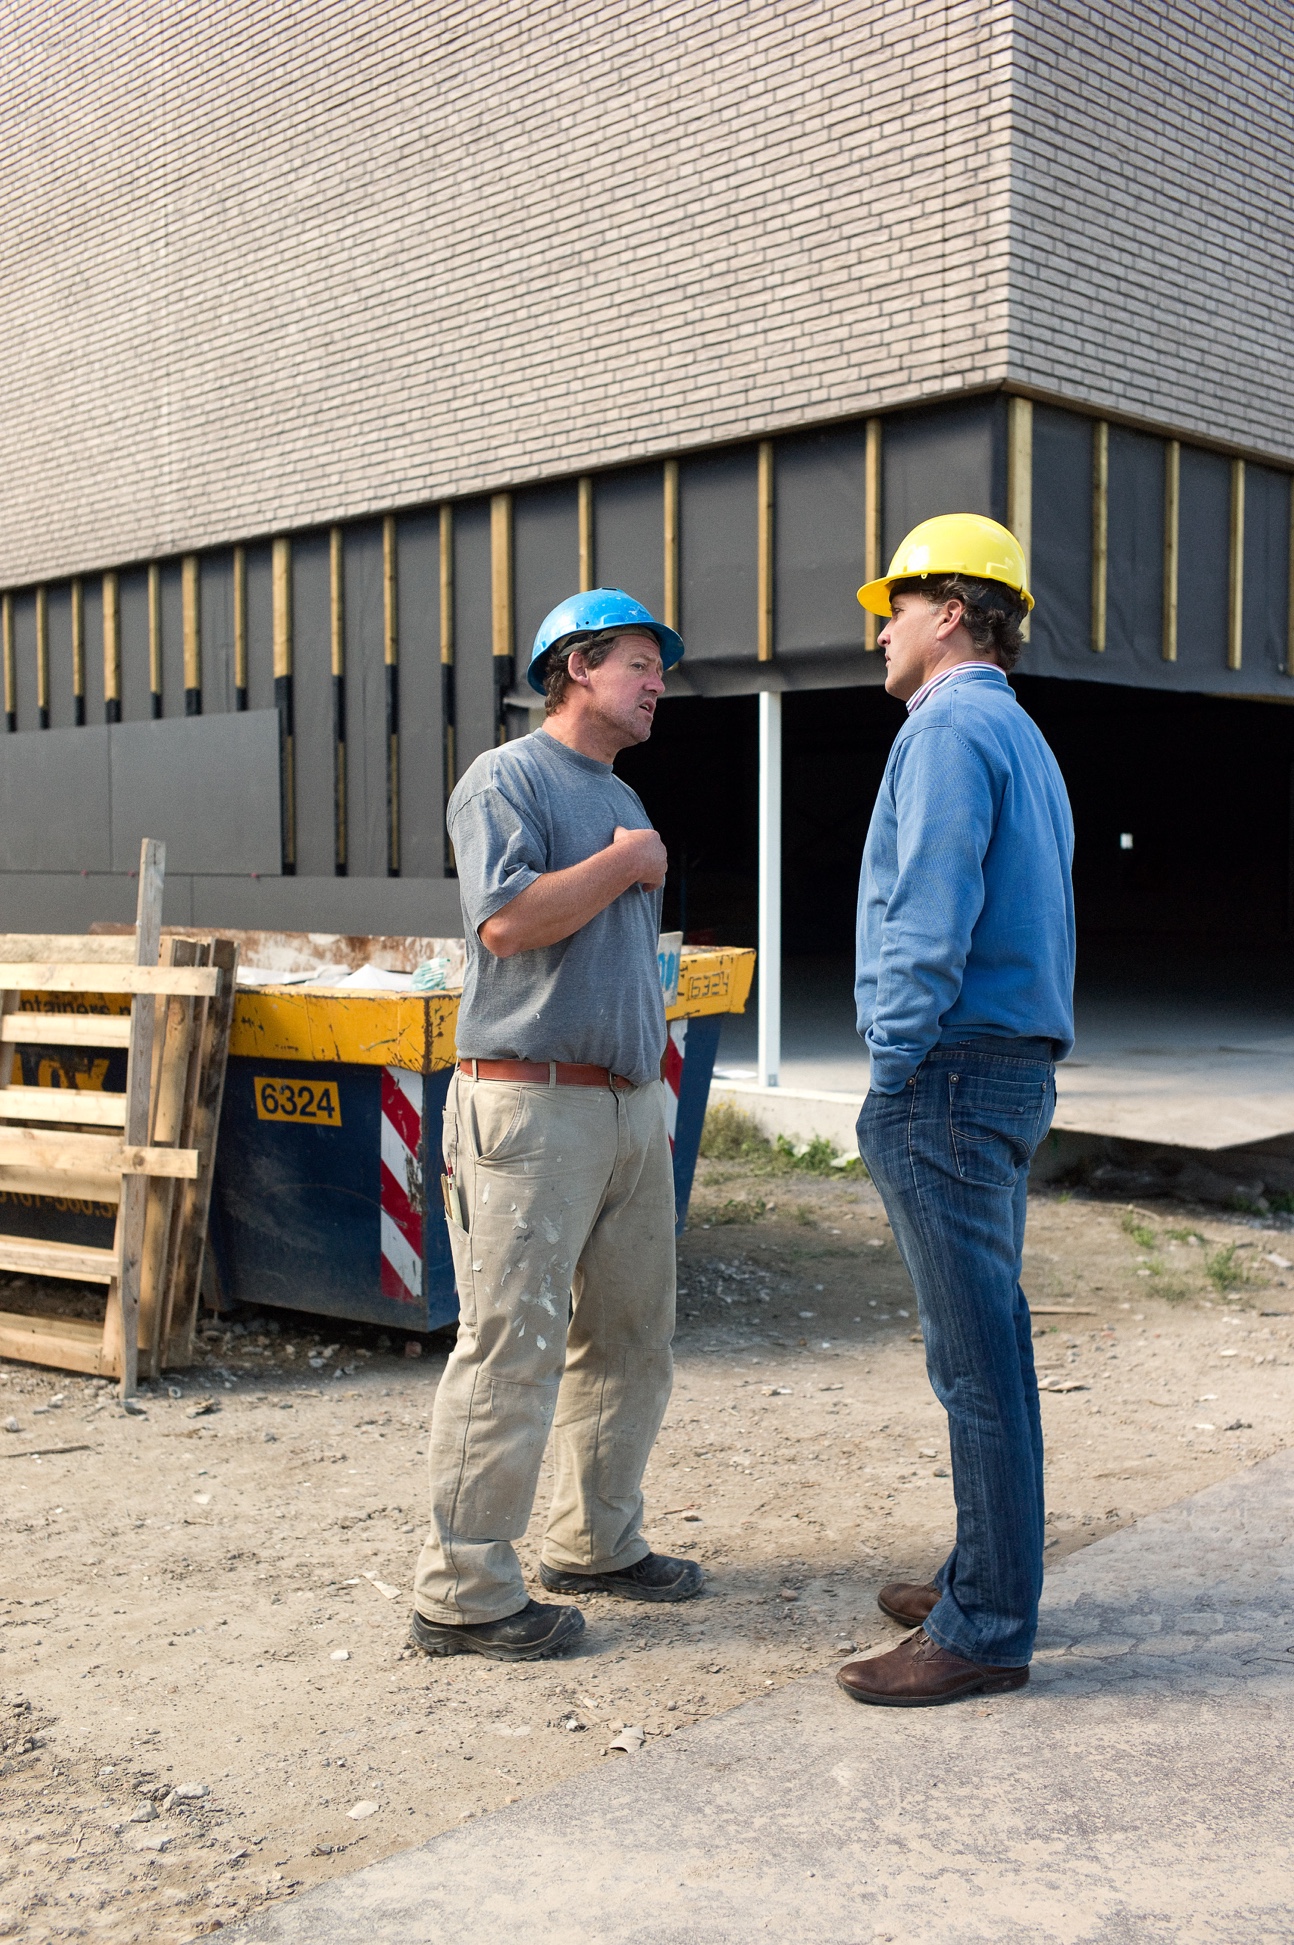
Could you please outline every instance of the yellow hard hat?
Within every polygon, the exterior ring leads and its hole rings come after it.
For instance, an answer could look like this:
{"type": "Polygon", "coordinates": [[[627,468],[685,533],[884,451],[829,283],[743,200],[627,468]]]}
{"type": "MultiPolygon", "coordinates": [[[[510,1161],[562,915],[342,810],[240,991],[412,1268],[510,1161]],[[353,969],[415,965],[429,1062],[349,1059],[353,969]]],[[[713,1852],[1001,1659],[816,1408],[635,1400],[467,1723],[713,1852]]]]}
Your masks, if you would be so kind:
{"type": "Polygon", "coordinates": [[[962,574],[970,578],[997,582],[1020,594],[1029,610],[1035,605],[1027,586],[1027,570],[1023,548],[1007,528],[984,516],[968,513],[940,515],[922,522],[908,533],[894,554],[887,575],[867,583],[857,591],[857,599],[866,610],[887,617],[891,615],[890,588],[897,581],[935,575],[962,574]]]}

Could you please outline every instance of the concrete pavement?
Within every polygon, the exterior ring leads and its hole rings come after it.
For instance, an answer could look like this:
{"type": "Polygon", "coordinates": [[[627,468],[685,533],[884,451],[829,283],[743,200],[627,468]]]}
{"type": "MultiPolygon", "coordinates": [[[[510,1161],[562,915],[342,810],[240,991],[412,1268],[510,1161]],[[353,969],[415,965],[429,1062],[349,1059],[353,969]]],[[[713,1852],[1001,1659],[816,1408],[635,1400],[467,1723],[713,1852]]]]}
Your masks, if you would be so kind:
{"type": "Polygon", "coordinates": [[[449,1833],[274,1908],[232,1936],[269,1945],[734,1945],[756,1935],[795,1945],[1230,1945],[1287,1945],[1294,1937],[1294,1795],[1291,1791],[1291,1732],[1294,1728],[1294,1452],[1280,1455],[1076,1554],[1049,1575],[1033,1682],[1019,1694],[925,1711],[874,1710],[849,1702],[826,1671],[449,1833]]]}

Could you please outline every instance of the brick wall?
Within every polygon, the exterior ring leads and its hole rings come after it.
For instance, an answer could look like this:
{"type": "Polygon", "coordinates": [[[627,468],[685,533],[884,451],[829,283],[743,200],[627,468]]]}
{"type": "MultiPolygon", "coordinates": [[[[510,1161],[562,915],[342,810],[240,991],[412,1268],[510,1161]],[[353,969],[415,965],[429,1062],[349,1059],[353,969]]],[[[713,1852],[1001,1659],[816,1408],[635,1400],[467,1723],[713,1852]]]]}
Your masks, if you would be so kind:
{"type": "Polygon", "coordinates": [[[1288,80],[1294,61],[1294,11],[1282,0],[1017,0],[1014,32],[1011,376],[1063,397],[1127,412],[1289,460],[1294,457],[1294,337],[1290,297],[1294,268],[1290,190],[1294,159],[1288,80]]]}
{"type": "Polygon", "coordinates": [[[0,303],[0,585],[16,583],[825,418],[995,381],[1006,362],[1009,0],[339,0],[186,0],[185,6],[23,2],[9,9],[0,85],[0,202],[6,211],[0,303]]]}

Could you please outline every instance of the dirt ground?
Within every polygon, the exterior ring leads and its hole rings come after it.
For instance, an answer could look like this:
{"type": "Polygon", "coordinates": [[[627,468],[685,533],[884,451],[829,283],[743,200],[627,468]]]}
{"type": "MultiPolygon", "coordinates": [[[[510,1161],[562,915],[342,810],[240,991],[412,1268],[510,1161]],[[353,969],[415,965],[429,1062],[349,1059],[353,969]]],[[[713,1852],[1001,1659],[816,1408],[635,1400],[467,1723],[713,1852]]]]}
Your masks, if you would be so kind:
{"type": "MultiPolygon", "coordinates": [[[[650,1537],[660,1550],[694,1552],[710,1573],[706,1597],[676,1611],[589,1600],[583,1649],[570,1660],[509,1669],[468,1658],[435,1664],[405,1648],[412,1564],[423,1527],[425,1429],[445,1346],[429,1339],[416,1359],[373,1331],[252,1315],[204,1337],[203,1365],[143,1394],[144,1416],[125,1416],[107,1384],[0,1365],[0,1475],[9,1541],[0,1575],[0,1937],[181,1942],[592,1765],[633,1759],[607,1749],[623,1726],[662,1736],[860,1647],[898,1636],[873,1605],[884,1579],[929,1576],[950,1539],[952,1505],[944,1424],[925,1377],[913,1303],[876,1195],[866,1180],[788,1176],[715,1161],[702,1163],[681,1260],[677,1387],[647,1481],[650,1537]]],[[[1032,1201],[1026,1261],[1040,1368],[1050,1386],[1043,1403],[1049,1467],[1049,1561],[1278,1449],[1291,1435],[1291,1229],[1165,1203],[1138,1209],[1043,1190],[1032,1201]]],[[[547,1482],[523,1554],[536,1568],[547,1482]]]]}

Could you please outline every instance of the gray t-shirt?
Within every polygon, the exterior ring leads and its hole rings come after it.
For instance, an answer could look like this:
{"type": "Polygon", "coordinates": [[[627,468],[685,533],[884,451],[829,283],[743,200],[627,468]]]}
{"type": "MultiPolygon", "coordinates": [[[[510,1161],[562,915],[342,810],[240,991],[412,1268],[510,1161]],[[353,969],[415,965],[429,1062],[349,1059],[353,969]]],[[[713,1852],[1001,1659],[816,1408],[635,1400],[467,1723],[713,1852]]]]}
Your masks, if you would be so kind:
{"type": "Polygon", "coordinates": [[[480,755],[451,794],[446,820],[455,851],[466,938],[466,970],[456,1038],[460,1056],[593,1063],[640,1084],[658,1078],[666,1031],[657,957],[662,894],[634,885],[568,939],[498,960],[480,941],[478,928],[542,874],[574,866],[610,845],[615,827],[652,828],[640,800],[609,766],[570,749],[543,729],[480,755]]]}

